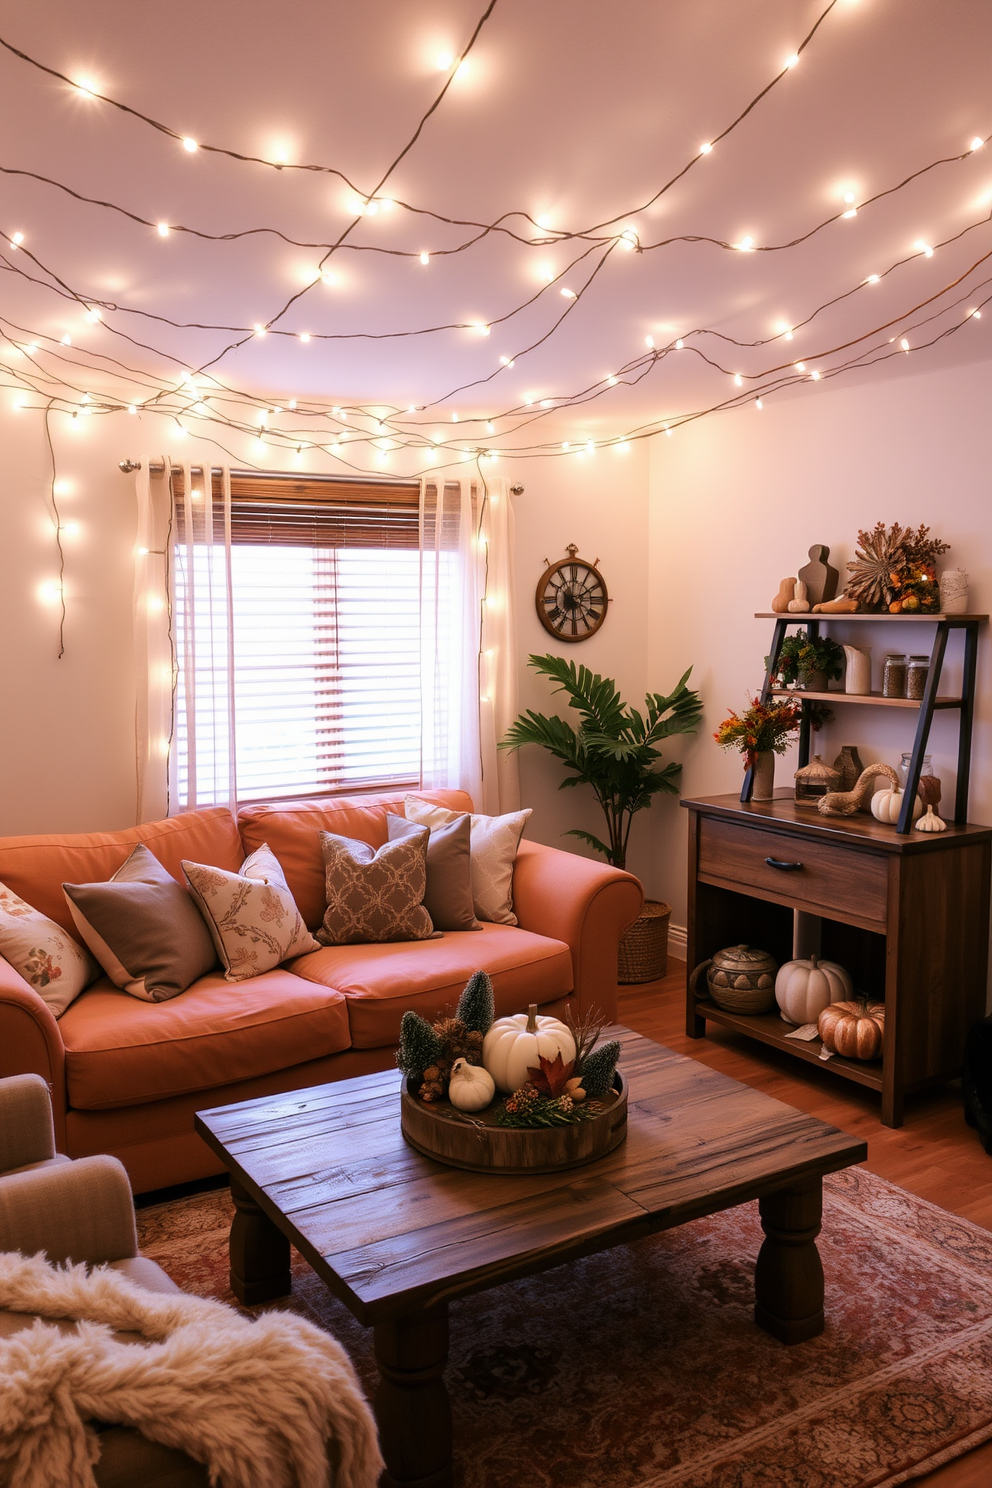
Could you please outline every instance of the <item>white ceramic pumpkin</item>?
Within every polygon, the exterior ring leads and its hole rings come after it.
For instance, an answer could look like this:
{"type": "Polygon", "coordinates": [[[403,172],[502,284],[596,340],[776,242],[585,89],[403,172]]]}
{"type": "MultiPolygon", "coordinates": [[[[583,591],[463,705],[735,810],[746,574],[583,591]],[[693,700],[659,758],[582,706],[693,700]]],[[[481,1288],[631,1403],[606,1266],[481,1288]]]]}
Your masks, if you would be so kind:
{"type": "MultiPolygon", "coordinates": [[[[880,790],[871,798],[870,807],[872,815],[881,822],[888,824],[897,824],[904,794],[900,789],[880,790]]],[[[917,794],[913,810],[913,820],[919,819],[923,812],[923,804],[917,794]]]]}
{"type": "Polygon", "coordinates": [[[776,976],[775,997],[784,1020],[797,1026],[817,1022],[820,1012],[834,1002],[849,1000],[853,997],[853,986],[848,972],[837,963],[821,960],[815,955],[807,959],[793,960],[782,965],[776,976]]]}
{"type": "Polygon", "coordinates": [[[492,1076],[485,1068],[471,1065],[463,1058],[459,1058],[453,1063],[449,1079],[448,1096],[450,1103],[458,1109],[465,1111],[474,1111],[481,1110],[493,1100],[495,1093],[495,1083],[492,1076]]]}
{"type": "Polygon", "coordinates": [[[483,1044],[483,1064],[492,1076],[498,1089],[505,1094],[511,1094],[526,1082],[528,1068],[538,1068],[541,1055],[553,1061],[559,1053],[564,1063],[575,1061],[575,1046],[573,1036],[565,1024],[551,1016],[537,1015],[537,1005],[531,1004],[527,1012],[497,1019],[486,1035],[483,1044]]]}

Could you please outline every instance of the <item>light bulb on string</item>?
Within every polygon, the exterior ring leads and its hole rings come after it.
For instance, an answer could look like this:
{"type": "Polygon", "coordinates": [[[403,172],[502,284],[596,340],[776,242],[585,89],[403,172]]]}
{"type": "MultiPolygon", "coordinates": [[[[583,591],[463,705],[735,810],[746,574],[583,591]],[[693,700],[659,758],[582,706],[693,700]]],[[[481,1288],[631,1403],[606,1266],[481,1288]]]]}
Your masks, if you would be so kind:
{"type": "Polygon", "coordinates": [[[786,58],[783,65],[785,69],[791,69],[798,65],[800,59],[799,58],[798,54],[793,54],[786,58]]]}
{"type": "Polygon", "coordinates": [[[907,338],[903,337],[900,341],[901,348],[904,352],[908,353],[910,349],[910,344],[907,338]]]}
{"type": "Polygon", "coordinates": [[[699,153],[702,155],[707,155],[712,151],[713,147],[712,142],[705,142],[700,147],[699,153]]]}
{"type": "Polygon", "coordinates": [[[644,339],[645,344],[648,349],[654,349],[655,345],[653,336],[647,335],[644,339]]]}
{"type": "Polygon", "coordinates": [[[921,239],[918,239],[914,244],[914,248],[928,258],[932,257],[934,253],[934,248],[921,239]]]}
{"type": "Polygon", "coordinates": [[[170,230],[169,225],[165,222],[160,221],[157,225],[157,232],[160,237],[165,238],[169,236],[170,230]]]}
{"type": "Polygon", "coordinates": [[[311,340],[311,336],[309,332],[303,332],[299,334],[299,340],[303,345],[309,344],[311,340]]]}
{"type": "Polygon", "coordinates": [[[19,231],[13,234],[10,240],[10,246],[12,251],[16,251],[19,246],[23,244],[24,240],[24,233],[19,231]]]}
{"type": "Polygon", "coordinates": [[[739,374],[735,374],[733,379],[735,386],[739,387],[743,386],[743,377],[739,374]]]}
{"type": "Polygon", "coordinates": [[[560,290],[560,295],[568,299],[576,299],[578,294],[570,288],[566,287],[562,287],[560,290]]]}
{"type": "Polygon", "coordinates": [[[183,149],[189,153],[196,153],[199,147],[198,143],[194,138],[187,136],[182,139],[183,149]]]}
{"type": "Polygon", "coordinates": [[[757,398],[755,401],[755,406],[758,411],[761,411],[763,408],[763,402],[761,398],[757,398]]]}
{"type": "Polygon", "coordinates": [[[976,136],[971,140],[969,149],[972,153],[982,148],[985,142],[981,137],[976,136]]]}
{"type": "Polygon", "coordinates": [[[430,256],[428,252],[422,251],[419,256],[420,263],[425,266],[429,265],[430,260],[430,256]]]}
{"type": "Polygon", "coordinates": [[[684,342],[682,338],[678,338],[675,343],[675,349],[680,350],[684,348],[684,342]]]}

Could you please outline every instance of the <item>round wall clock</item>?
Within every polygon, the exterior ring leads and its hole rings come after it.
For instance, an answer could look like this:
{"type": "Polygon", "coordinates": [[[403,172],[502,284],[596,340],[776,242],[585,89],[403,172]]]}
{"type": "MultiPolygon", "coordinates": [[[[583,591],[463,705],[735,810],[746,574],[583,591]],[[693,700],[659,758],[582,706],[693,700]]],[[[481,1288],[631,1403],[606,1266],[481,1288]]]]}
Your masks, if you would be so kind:
{"type": "Polygon", "coordinates": [[[565,548],[570,557],[549,566],[538,582],[535,599],[537,612],[543,626],[555,637],[565,642],[577,642],[587,639],[597,631],[606,617],[608,598],[605,582],[595,565],[577,558],[577,546],[570,544],[565,548]]]}

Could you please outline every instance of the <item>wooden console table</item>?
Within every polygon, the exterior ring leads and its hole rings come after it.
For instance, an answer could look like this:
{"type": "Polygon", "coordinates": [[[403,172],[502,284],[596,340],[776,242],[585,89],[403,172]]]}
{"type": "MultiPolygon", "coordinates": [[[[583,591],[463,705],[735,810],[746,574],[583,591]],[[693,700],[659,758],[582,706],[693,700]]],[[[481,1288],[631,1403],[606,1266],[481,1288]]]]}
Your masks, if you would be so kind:
{"type": "MultiPolygon", "coordinates": [[[[987,978],[992,827],[953,823],[943,834],[899,833],[871,817],[827,818],[796,804],[791,791],[783,790],[770,802],[741,802],[736,794],[682,801],[690,816],[687,931],[689,971],[724,947],[744,943],[767,949],[780,964],[792,958],[795,911],[821,917],[822,955],[847,967],[859,993],[887,1004],[882,1061],[863,1063],[835,1056],[824,1063],[836,1074],[881,1092],[883,1125],[902,1124],[904,1096],[959,1074],[967,1029],[984,1015],[987,978]]],[[[725,1025],[817,1065],[820,1045],[787,1040],[791,1027],[774,1012],[753,1017],[724,1012],[708,1000],[697,1001],[687,990],[687,1034],[703,1038],[707,1021],[725,1025]]]]}

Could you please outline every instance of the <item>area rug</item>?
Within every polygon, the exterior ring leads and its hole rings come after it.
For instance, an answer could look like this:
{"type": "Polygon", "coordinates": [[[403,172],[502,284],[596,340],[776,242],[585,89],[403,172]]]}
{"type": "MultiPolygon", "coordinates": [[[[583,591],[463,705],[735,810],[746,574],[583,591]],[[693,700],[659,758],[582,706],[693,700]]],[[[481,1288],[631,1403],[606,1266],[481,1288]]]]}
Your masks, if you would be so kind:
{"type": "MultiPolygon", "coordinates": [[[[756,1328],[752,1320],[754,1263],[761,1240],[756,1204],[743,1207],[453,1303],[450,1370],[458,1488],[894,1488],[992,1436],[992,1235],[858,1168],[825,1179],[824,1229],[819,1243],[826,1276],[827,1330],[818,1338],[788,1349],[756,1328]]],[[[190,1292],[226,1299],[230,1194],[220,1189],[144,1209],[138,1214],[141,1247],[190,1292]]],[[[376,1378],[369,1336],[294,1253],[292,1298],[281,1303],[329,1328],[348,1350],[370,1395],[376,1378]]]]}

